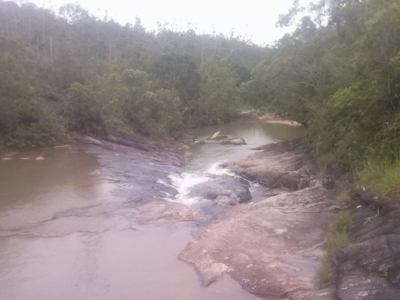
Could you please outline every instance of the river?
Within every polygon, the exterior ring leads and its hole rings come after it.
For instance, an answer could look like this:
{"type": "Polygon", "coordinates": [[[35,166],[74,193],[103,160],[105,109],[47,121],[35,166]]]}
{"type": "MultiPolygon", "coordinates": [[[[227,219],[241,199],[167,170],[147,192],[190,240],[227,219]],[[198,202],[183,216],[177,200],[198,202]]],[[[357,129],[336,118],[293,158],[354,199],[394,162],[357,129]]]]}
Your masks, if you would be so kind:
{"type": "Polygon", "coordinates": [[[81,300],[129,300],[168,300],[205,299],[209,300],[236,299],[245,300],[258,298],[241,289],[240,285],[227,276],[206,288],[202,286],[194,269],[177,258],[181,250],[192,240],[198,224],[194,222],[169,223],[162,226],[148,225],[139,225],[131,215],[130,210],[142,201],[149,202],[153,198],[160,198],[194,205],[202,199],[188,199],[187,192],[190,187],[203,180],[204,174],[225,172],[216,165],[224,161],[242,158],[253,152],[252,148],[277,140],[296,138],[304,133],[304,128],[278,124],[264,124],[248,119],[241,119],[226,125],[205,127],[195,131],[196,136],[208,136],[217,131],[242,137],[248,145],[238,146],[207,144],[195,144],[190,147],[191,154],[184,169],[147,163],[120,154],[100,153],[95,154],[72,147],[64,147],[12,154],[0,162],[0,283],[1,299],[10,300],[68,299],[81,300]]]}

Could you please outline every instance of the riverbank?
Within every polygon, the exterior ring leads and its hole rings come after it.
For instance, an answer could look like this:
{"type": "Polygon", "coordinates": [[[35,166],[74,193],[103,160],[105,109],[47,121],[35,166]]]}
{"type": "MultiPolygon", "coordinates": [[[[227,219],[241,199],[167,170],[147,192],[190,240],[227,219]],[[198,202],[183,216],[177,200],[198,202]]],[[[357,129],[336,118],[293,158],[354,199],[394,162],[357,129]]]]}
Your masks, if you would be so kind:
{"type": "Polygon", "coordinates": [[[280,124],[292,126],[302,126],[302,124],[292,120],[288,120],[281,118],[274,114],[270,113],[266,113],[260,112],[256,110],[249,110],[247,111],[241,111],[238,115],[249,117],[253,117],[257,118],[260,122],[264,123],[273,124],[280,124]]]}
{"type": "MultiPolygon", "coordinates": [[[[222,127],[208,127],[198,131],[197,136],[210,136],[217,131],[245,138],[247,145],[191,144],[187,146],[176,141],[114,140],[120,143],[81,137],[75,147],[51,149],[49,153],[39,152],[44,160],[22,160],[19,154],[10,161],[2,161],[2,166],[19,166],[24,169],[28,166],[41,173],[37,166],[49,168],[57,165],[61,158],[72,170],[57,166],[49,177],[58,177],[61,169],[69,181],[49,190],[44,203],[41,182],[34,183],[41,188],[29,194],[38,204],[39,215],[33,203],[15,206],[14,203],[22,203],[16,188],[11,191],[11,206],[0,213],[0,238],[5,242],[0,250],[9,265],[6,272],[25,274],[35,271],[35,262],[28,257],[40,257],[48,273],[56,279],[74,285],[72,278],[93,277],[93,282],[82,283],[80,288],[54,290],[44,287],[39,278],[32,278],[22,285],[24,290],[28,290],[29,284],[36,286],[35,293],[53,297],[64,296],[79,298],[83,288],[91,298],[94,290],[103,289],[108,297],[117,297],[116,290],[105,288],[103,281],[123,289],[120,299],[130,299],[134,294],[137,299],[159,299],[160,295],[148,279],[157,274],[154,284],[160,287],[167,287],[170,274],[189,287],[185,295],[192,299],[253,299],[257,296],[266,299],[334,299],[334,289],[318,290],[316,283],[323,255],[323,243],[329,230],[329,224],[339,209],[334,188],[335,178],[318,178],[315,157],[296,140],[289,142],[273,142],[278,127],[281,135],[294,136],[283,129],[293,128],[279,124],[261,124],[248,119],[222,127]],[[82,271],[81,264],[70,255],[80,257],[84,264],[88,263],[83,251],[96,254],[95,267],[90,274],[82,271]],[[113,269],[109,261],[118,266],[124,261],[121,274],[112,279],[113,269]],[[15,248],[11,245],[19,245],[24,249],[17,258],[12,258],[15,248]],[[190,265],[195,267],[205,288],[201,286],[190,265]],[[76,174],[72,169],[74,160],[81,167],[76,174]],[[62,259],[78,266],[69,268],[62,264],[62,259]],[[128,285],[132,280],[141,286],[135,290],[128,285]],[[83,168],[85,160],[90,158],[90,168],[83,168]],[[51,261],[54,249],[58,249],[58,255],[51,261]],[[163,249],[167,240],[171,247],[163,249]],[[73,192],[63,192],[73,186],[73,192]],[[261,136],[265,129],[269,136],[261,136]],[[189,157],[185,156],[188,151],[193,154],[189,157]],[[61,267],[52,270],[54,264],[61,267]],[[62,248],[73,250],[66,253],[62,248]],[[221,293],[214,294],[217,288],[221,293]],[[168,256],[167,263],[162,260],[168,256]],[[266,141],[268,145],[260,147],[266,141]]],[[[24,299],[25,293],[9,287],[20,277],[5,275],[0,284],[12,299],[24,299]]],[[[164,299],[188,299],[178,290],[169,290],[164,299]]],[[[30,181],[14,172],[19,180],[30,181]]]]}
{"type": "Polygon", "coordinates": [[[248,203],[232,207],[226,216],[218,222],[209,225],[199,234],[199,238],[187,245],[180,255],[180,258],[193,264],[199,273],[204,285],[209,285],[220,276],[226,273],[236,280],[249,292],[266,299],[333,299],[333,289],[318,291],[315,284],[322,257],[322,246],[331,221],[337,209],[334,191],[325,188],[327,182],[316,177],[314,163],[307,151],[294,142],[280,142],[265,146],[262,150],[242,160],[225,164],[228,169],[264,187],[263,196],[248,203]]]}
{"type": "Polygon", "coordinates": [[[72,147],[44,149],[28,153],[32,157],[43,156],[43,160],[21,160],[27,153],[16,154],[10,161],[1,161],[0,242],[0,287],[3,296],[11,300],[28,299],[133,299],[210,299],[214,300],[235,299],[255,300],[256,298],[242,290],[239,284],[227,277],[220,280],[213,286],[207,289],[201,286],[193,269],[177,259],[180,251],[193,239],[191,234],[204,219],[200,208],[165,199],[174,199],[180,191],[172,183],[173,176],[179,177],[182,172],[180,165],[184,159],[182,143],[163,143],[160,151],[140,149],[103,141],[87,139],[72,147]]]}
{"type": "Polygon", "coordinates": [[[335,286],[338,298],[342,300],[359,299],[378,300],[382,299],[393,300],[400,300],[400,240],[399,236],[400,228],[400,205],[397,196],[383,195],[363,186],[354,186],[350,193],[348,201],[351,201],[350,211],[353,218],[353,227],[351,233],[351,245],[339,252],[336,258],[337,267],[335,271],[337,275],[335,286]]]}

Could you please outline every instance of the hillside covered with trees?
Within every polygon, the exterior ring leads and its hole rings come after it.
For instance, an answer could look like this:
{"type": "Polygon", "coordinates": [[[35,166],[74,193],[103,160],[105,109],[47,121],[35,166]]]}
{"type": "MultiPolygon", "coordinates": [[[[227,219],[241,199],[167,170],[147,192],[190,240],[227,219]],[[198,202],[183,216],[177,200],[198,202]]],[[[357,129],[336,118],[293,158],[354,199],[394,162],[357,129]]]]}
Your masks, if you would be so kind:
{"type": "Polygon", "coordinates": [[[266,109],[288,119],[299,122],[308,128],[307,144],[329,163],[334,162],[347,168],[353,168],[365,162],[365,157],[384,157],[392,161],[397,159],[400,142],[400,34],[400,3],[396,0],[321,0],[303,7],[296,1],[288,13],[280,16],[276,26],[297,25],[297,29],[271,46],[261,47],[237,37],[227,37],[220,34],[199,35],[192,30],[174,32],[162,26],[157,31],[149,31],[142,27],[139,19],[133,24],[121,25],[106,18],[100,20],[77,5],[67,4],[57,12],[40,9],[34,5],[0,1],[0,146],[16,148],[56,144],[72,132],[99,135],[110,133],[137,133],[156,136],[176,134],[184,129],[230,121],[243,104],[266,109]]]}
{"type": "Polygon", "coordinates": [[[76,4],[64,5],[58,12],[39,8],[29,2],[21,5],[11,1],[0,1],[0,148],[26,148],[51,145],[61,142],[72,132],[76,132],[101,136],[108,133],[126,134],[135,133],[158,136],[175,134],[183,129],[229,121],[234,118],[241,103],[238,92],[240,85],[250,79],[250,72],[263,58],[264,49],[246,42],[238,37],[226,37],[222,35],[198,35],[192,29],[185,32],[174,32],[160,25],[158,31],[148,31],[142,27],[139,19],[133,24],[121,25],[106,18],[100,20],[76,4]]]}
{"type": "Polygon", "coordinates": [[[400,114],[399,110],[400,90],[400,2],[396,0],[322,0],[310,5],[306,8],[300,6],[297,0],[293,8],[288,14],[280,16],[277,26],[286,26],[297,20],[298,24],[296,31],[283,37],[274,47],[268,48],[264,59],[252,72],[252,79],[241,87],[241,92],[245,101],[257,107],[265,106],[284,117],[298,121],[308,128],[308,143],[322,156],[328,161],[335,161],[347,167],[359,166],[368,157],[385,157],[395,160],[400,149],[400,114]]]}
{"type": "MultiPolygon", "coordinates": [[[[262,47],[240,37],[217,34],[198,34],[194,30],[174,31],[161,24],[157,30],[150,31],[143,27],[139,18],[132,24],[122,25],[107,17],[100,19],[76,4],[66,4],[57,11],[39,8],[32,4],[0,0],[0,150],[54,146],[73,138],[75,133],[103,138],[110,134],[128,136],[137,134],[154,137],[177,137],[185,130],[211,124],[219,124],[233,120],[241,107],[250,107],[301,123],[307,130],[306,137],[298,142],[305,144],[316,159],[321,177],[342,193],[339,197],[348,202],[338,209],[351,208],[359,199],[351,193],[358,189],[369,194],[370,202],[361,199],[378,212],[359,222],[366,223],[380,216],[380,208],[400,213],[400,0],[318,0],[305,6],[295,0],[292,9],[277,20],[277,26],[284,27],[296,26],[296,30],[285,35],[273,45],[262,47]]],[[[338,215],[324,244],[325,255],[320,277],[323,288],[334,280],[337,253],[351,244],[353,216],[349,211],[338,215]]],[[[393,259],[393,273],[386,264],[376,272],[380,276],[394,278],[390,285],[399,285],[399,260],[393,259]]],[[[397,240],[398,230],[397,215],[386,219],[397,240]]],[[[355,252],[380,252],[362,245],[355,252]]],[[[274,160],[266,160],[263,167],[267,170],[274,160]]]]}

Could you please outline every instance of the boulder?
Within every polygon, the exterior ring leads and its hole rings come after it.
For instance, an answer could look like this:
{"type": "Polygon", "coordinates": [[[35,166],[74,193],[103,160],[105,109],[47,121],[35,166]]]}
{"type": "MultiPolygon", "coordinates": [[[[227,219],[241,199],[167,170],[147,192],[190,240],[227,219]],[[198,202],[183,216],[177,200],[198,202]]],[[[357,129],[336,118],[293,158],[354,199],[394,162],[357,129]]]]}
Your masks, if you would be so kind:
{"type": "Polygon", "coordinates": [[[210,200],[215,200],[219,197],[223,196],[228,197],[241,203],[250,201],[252,198],[251,194],[249,190],[249,184],[246,180],[226,175],[220,175],[222,176],[217,176],[212,180],[207,182],[201,183],[193,187],[191,193],[194,196],[198,196],[210,200]]]}
{"type": "Polygon", "coordinates": [[[218,196],[215,200],[215,201],[218,205],[222,205],[235,206],[239,204],[238,200],[225,196],[218,196]]]}

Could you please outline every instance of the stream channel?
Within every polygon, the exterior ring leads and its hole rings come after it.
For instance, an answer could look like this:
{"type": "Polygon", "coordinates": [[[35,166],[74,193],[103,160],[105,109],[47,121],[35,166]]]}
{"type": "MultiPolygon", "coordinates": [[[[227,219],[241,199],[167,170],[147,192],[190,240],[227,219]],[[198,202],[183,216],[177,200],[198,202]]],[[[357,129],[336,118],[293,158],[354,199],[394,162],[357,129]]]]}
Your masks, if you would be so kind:
{"type": "MultiPolygon", "coordinates": [[[[179,253],[194,237],[199,228],[198,222],[173,222],[160,225],[138,223],[130,212],[140,204],[155,201],[171,201],[191,205],[198,205],[209,200],[189,196],[191,186],[208,180],[209,174],[222,174],[227,172],[218,166],[221,162],[241,159],[254,152],[253,148],[278,140],[294,139],[304,133],[304,128],[280,124],[265,124],[249,119],[240,119],[229,124],[199,128],[194,134],[199,137],[209,136],[218,131],[245,139],[247,145],[240,146],[211,144],[190,144],[190,154],[184,168],[146,162],[121,154],[116,154],[105,150],[94,153],[90,150],[73,147],[64,147],[16,153],[0,161],[0,298],[6,300],[181,300],[238,300],[259,299],[243,290],[240,285],[227,276],[222,278],[208,287],[203,287],[194,269],[185,262],[178,260],[179,253]]],[[[259,187],[252,185],[251,190],[254,202],[257,197],[259,187]]]]}

